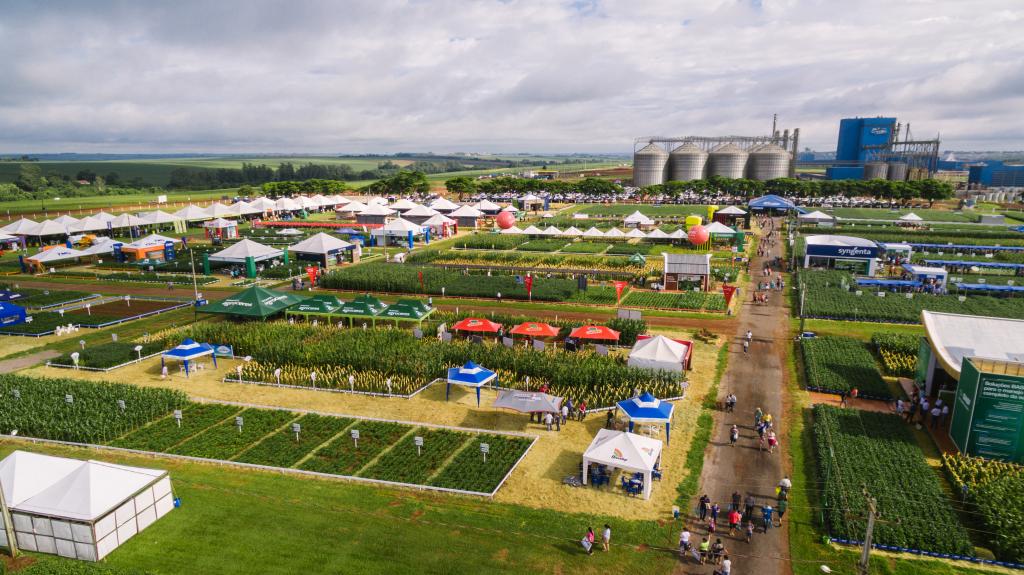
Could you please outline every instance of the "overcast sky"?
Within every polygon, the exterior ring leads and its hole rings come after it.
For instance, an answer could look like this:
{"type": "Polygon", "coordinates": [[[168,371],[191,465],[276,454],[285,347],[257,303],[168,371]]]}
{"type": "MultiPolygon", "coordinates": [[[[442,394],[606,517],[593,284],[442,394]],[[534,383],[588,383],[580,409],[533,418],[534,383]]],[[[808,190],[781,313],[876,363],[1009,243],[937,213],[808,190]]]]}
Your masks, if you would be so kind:
{"type": "Polygon", "coordinates": [[[942,136],[944,149],[1024,150],[1024,2],[1020,0],[818,0],[703,0],[483,1],[455,0],[279,2],[216,0],[46,2],[4,1],[0,29],[0,152],[301,152],[352,153],[414,151],[630,152],[635,137],[654,135],[762,135],[770,130],[772,113],[778,113],[781,127],[801,127],[802,142],[817,150],[833,150],[840,117],[893,115],[910,124],[915,138],[942,136]]]}

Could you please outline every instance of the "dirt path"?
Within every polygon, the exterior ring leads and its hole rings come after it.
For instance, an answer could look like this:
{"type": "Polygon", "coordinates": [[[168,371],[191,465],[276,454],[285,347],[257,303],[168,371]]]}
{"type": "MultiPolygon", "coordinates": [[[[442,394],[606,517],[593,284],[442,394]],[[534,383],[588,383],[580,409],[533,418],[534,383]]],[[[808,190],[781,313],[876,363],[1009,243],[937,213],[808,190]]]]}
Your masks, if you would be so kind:
{"type": "Polygon", "coordinates": [[[61,356],[60,352],[52,350],[45,350],[32,354],[12,359],[0,361],[0,373],[11,373],[18,370],[27,368],[46,361],[61,356]]]}
{"type": "MultiPolygon", "coordinates": [[[[753,285],[765,279],[759,274],[764,258],[756,258],[753,265],[751,283],[740,296],[745,309],[731,338],[729,363],[719,389],[720,402],[731,392],[738,397],[735,413],[716,413],[710,444],[705,454],[705,462],[701,478],[701,494],[705,493],[722,508],[715,537],[720,537],[726,548],[734,552],[732,574],[786,575],[792,572],[786,559],[789,553],[787,530],[777,527],[762,533],[760,506],[769,502],[776,507],[775,487],[784,475],[782,451],[777,447],[774,454],[759,450],[758,436],[754,428],[754,411],[758,407],[775,418],[776,432],[784,431],[785,421],[781,421],[785,383],[784,359],[787,349],[789,309],[780,291],[771,292],[768,305],[756,305],[750,302],[753,285]],[[751,495],[758,501],[753,516],[758,527],[750,545],[741,536],[729,537],[727,515],[733,491],[739,491],[743,497],[751,495]],[[730,446],[729,435],[733,423],[740,427],[740,437],[736,446],[730,446]],[[742,345],[747,330],[753,331],[753,341],[747,354],[742,345]]],[[[714,568],[688,563],[681,567],[683,573],[711,573],[714,568]]],[[[697,525],[695,516],[690,523],[697,543],[707,532],[706,527],[697,525]]],[[[781,254],[781,246],[771,249],[772,256],[781,254]]],[[[696,506],[695,500],[688,511],[692,515],[696,506]]]]}

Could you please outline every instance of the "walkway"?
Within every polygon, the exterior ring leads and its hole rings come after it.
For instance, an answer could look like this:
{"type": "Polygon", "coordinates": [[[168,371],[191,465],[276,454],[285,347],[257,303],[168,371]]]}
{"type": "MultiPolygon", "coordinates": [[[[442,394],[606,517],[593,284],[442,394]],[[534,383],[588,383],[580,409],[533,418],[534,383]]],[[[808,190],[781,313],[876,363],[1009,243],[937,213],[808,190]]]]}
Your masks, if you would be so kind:
{"type": "MultiPolygon", "coordinates": [[[[37,365],[58,357],[63,354],[54,350],[43,350],[32,354],[11,359],[0,361],[0,374],[12,373],[16,371],[37,365]]],[[[14,337],[12,336],[3,336],[6,337],[14,337]]]]}
{"type": "MultiPolygon", "coordinates": [[[[739,296],[745,308],[740,316],[735,335],[728,344],[730,348],[729,363],[719,388],[719,402],[730,392],[739,398],[735,413],[716,413],[711,441],[705,455],[700,494],[706,494],[722,508],[715,537],[720,537],[727,548],[734,552],[732,575],[788,575],[791,571],[790,563],[781,558],[789,555],[787,529],[775,528],[764,534],[758,527],[750,545],[741,536],[729,537],[727,515],[732,493],[737,490],[745,497],[752,494],[759,504],[770,502],[775,506],[775,487],[783,476],[783,453],[777,448],[774,454],[759,450],[758,436],[753,427],[755,408],[760,407],[775,419],[775,427],[781,442],[785,442],[784,400],[785,357],[788,352],[788,307],[781,292],[771,291],[768,305],[751,303],[752,286],[748,286],[739,296]],[[729,435],[732,424],[740,426],[740,439],[735,447],[730,446],[729,435]],[[744,353],[742,343],[748,329],[754,334],[748,355],[744,353]]],[[[763,262],[770,258],[754,258],[751,266],[751,285],[764,280],[760,273],[763,262]]],[[[710,574],[713,568],[688,562],[676,572],[710,574]]],[[[694,516],[690,524],[697,542],[706,534],[706,528],[697,526],[694,516]]],[[[771,257],[782,254],[781,245],[771,249],[771,257]]],[[[755,526],[760,524],[760,507],[755,512],[755,526]]],[[[696,505],[695,500],[688,511],[692,514],[696,505]]]]}

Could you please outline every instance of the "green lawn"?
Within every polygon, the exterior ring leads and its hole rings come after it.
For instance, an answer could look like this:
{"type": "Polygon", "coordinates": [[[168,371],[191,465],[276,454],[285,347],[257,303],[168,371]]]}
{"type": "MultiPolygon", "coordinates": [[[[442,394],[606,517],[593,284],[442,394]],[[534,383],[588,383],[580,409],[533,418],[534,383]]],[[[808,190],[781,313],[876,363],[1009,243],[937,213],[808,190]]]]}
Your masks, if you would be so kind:
{"type": "MultiPolygon", "coordinates": [[[[20,214],[31,213],[41,213],[45,207],[48,217],[69,213],[77,217],[79,210],[95,210],[101,208],[112,213],[146,211],[160,208],[171,212],[176,211],[179,207],[168,208],[149,203],[156,200],[156,195],[167,195],[168,202],[209,201],[226,196],[232,199],[237,193],[237,188],[216,189],[218,190],[162,191],[152,194],[139,194],[108,196],[98,196],[63,198],[59,200],[24,200],[0,202],[0,219],[5,222],[18,218],[20,214]],[[111,206],[125,206],[121,209],[112,209],[111,206]]],[[[37,222],[43,217],[33,217],[37,222]]],[[[0,162],[0,169],[5,165],[0,162]]]]}
{"type": "Polygon", "coordinates": [[[830,214],[840,218],[895,220],[912,212],[927,221],[952,222],[974,222],[979,219],[978,215],[969,209],[959,213],[947,210],[929,209],[915,209],[901,208],[895,211],[883,208],[836,208],[827,210],[830,214]]]}
{"type": "MultiPolygon", "coordinates": [[[[104,561],[114,567],[158,573],[368,573],[610,573],[669,573],[676,564],[676,556],[655,547],[674,547],[679,525],[670,523],[661,527],[654,521],[630,522],[598,515],[586,516],[493,503],[481,499],[392,490],[356,484],[240,470],[225,467],[59,447],[30,446],[32,450],[170,470],[176,496],[183,504],[114,552],[104,561]],[[613,551],[586,556],[578,542],[589,525],[598,530],[607,521],[613,528],[613,551]]],[[[0,443],[0,456],[28,444],[0,443]]]]}

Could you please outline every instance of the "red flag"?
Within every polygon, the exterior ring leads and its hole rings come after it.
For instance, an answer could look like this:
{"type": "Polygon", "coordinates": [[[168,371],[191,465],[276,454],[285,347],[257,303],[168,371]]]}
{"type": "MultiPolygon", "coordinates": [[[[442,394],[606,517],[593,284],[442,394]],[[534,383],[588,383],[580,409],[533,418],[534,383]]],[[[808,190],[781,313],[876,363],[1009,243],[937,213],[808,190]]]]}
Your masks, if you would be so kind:
{"type": "Polygon", "coordinates": [[[532,276],[528,275],[524,277],[524,284],[528,293],[528,297],[532,298],[532,290],[533,280],[532,276]]]}
{"type": "Polygon", "coordinates": [[[621,301],[621,297],[624,290],[627,287],[628,283],[627,281],[613,281],[617,299],[617,303],[621,301]]]}
{"type": "Polygon", "coordinates": [[[726,305],[728,308],[737,286],[723,285],[722,290],[723,288],[723,293],[726,301],[726,305]]]}
{"type": "Polygon", "coordinates": [[[421,286],[421,291],[425,291],[424,282],[423,272],[422,271],[418,271],[418,276],[419,282],[421,286]]]}
{"type": "Polygon", "coordinates": [[[314,284],[317,276],[318,268],[314,266],[307,266],[305,270],[310,280],[311,285],[314,284]]]}

